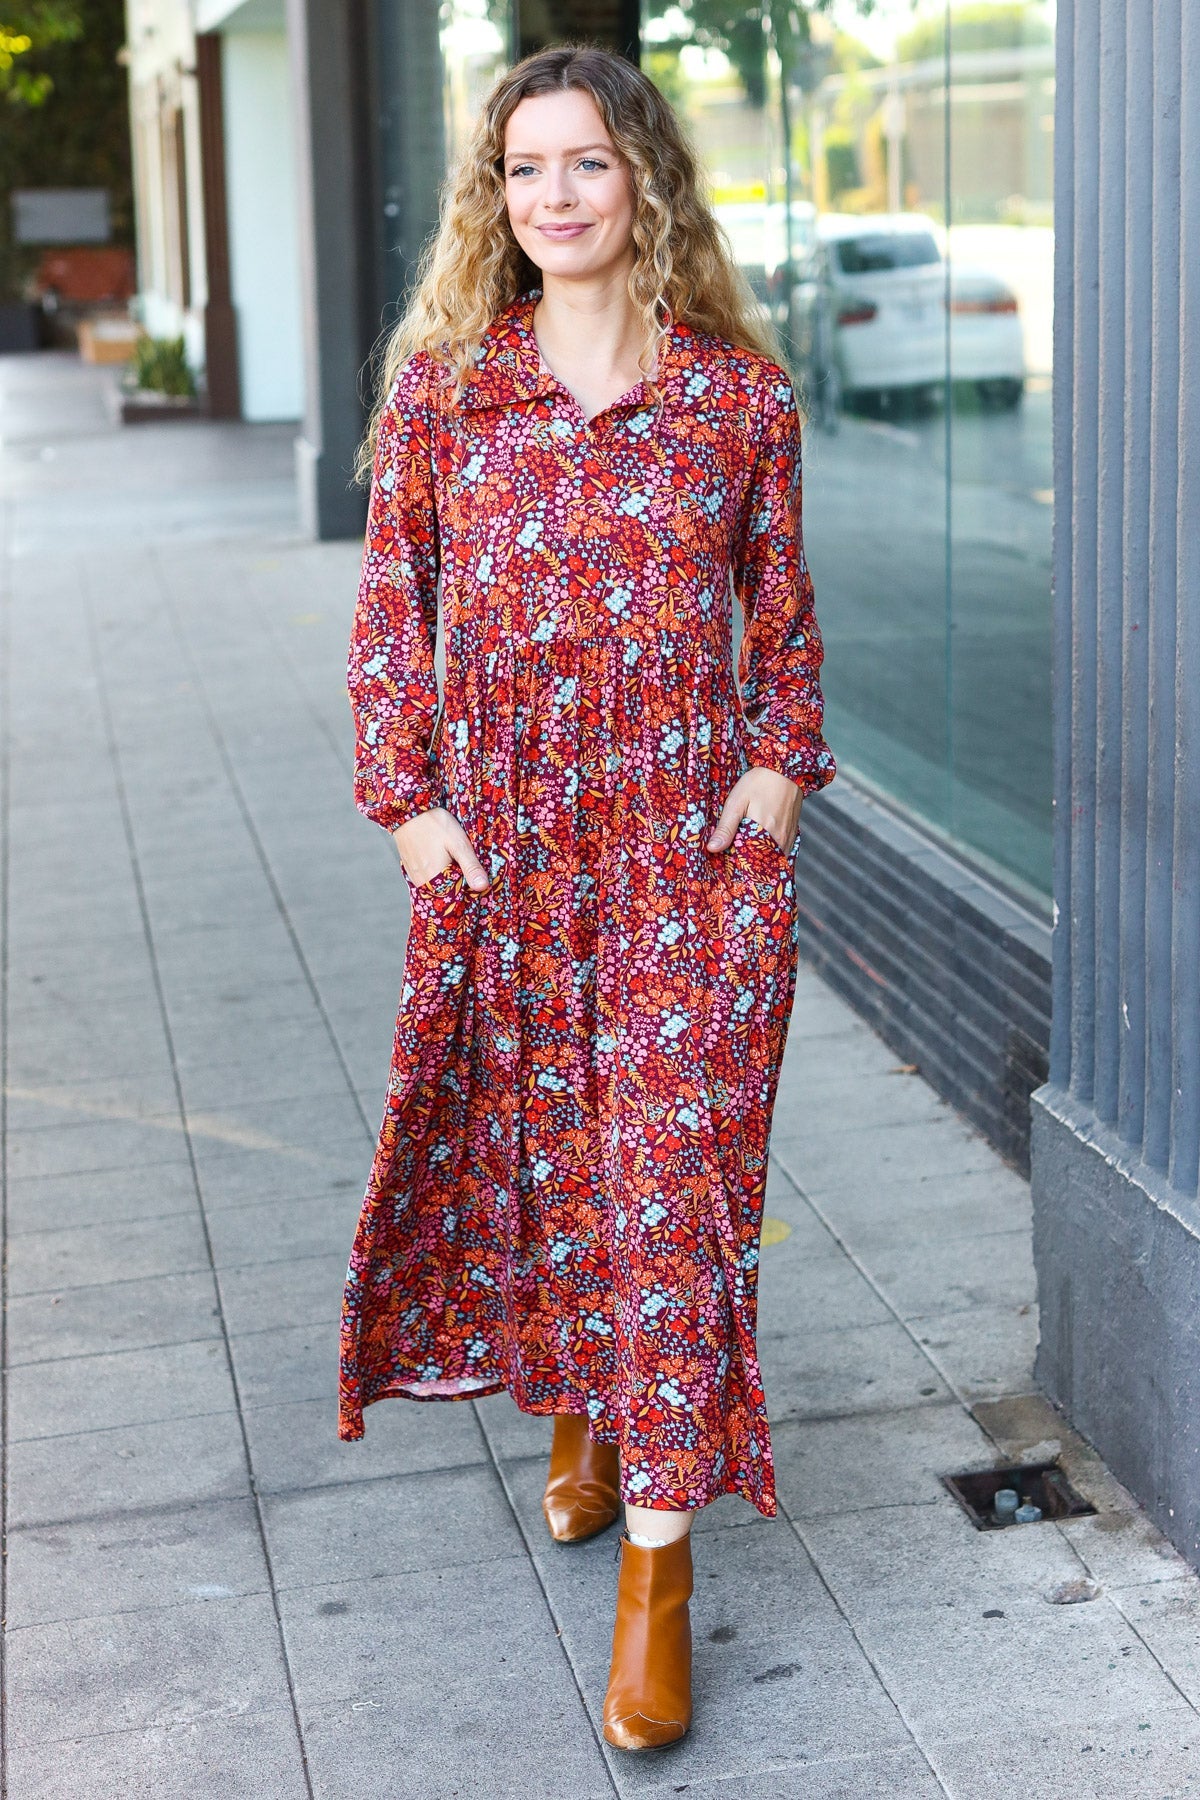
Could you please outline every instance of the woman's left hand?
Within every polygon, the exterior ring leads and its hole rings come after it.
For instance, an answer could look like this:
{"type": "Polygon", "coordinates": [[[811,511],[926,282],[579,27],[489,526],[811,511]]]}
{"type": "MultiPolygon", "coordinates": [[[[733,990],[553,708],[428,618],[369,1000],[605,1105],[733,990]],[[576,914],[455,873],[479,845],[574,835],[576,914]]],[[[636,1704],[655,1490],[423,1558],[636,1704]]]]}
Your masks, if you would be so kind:
{"type": "Polygon", "coordinates": [[[711,851],[724,851],[731,845],[742,819],[749,816],[769,831],[781,850],[786,851],[794,841],[799,824],[804,796],[802,788],[787,777],[771,769],[755,767],[745,771],[731,791],[705,847],[711,851]]]}

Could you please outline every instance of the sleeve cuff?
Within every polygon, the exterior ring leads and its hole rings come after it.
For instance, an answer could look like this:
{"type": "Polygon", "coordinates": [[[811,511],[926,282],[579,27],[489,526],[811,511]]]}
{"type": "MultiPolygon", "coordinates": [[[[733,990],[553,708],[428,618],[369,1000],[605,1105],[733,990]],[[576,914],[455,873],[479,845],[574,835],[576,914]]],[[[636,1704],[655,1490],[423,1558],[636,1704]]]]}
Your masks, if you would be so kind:
{"type": "Polygon", "coordinates": [[[445,800],[440,784],[428,783],[407,789],[404,794],[374,791],[367,784],[359,782],[357,786],[356,801],[357,809],[366,817],[390,834],[413,818],[424,812],[445,805],[445,800]]]}
{"type": "Polygon", "coordinates": [[[757,735],[751,731],[748,737],[747,750],[750,766],[768,768],[789,778],[806,794],[818,791],[833,781],[837,771],[836,761],[828,745],[822,740],[807,740],[799,744],[788,745],[768,734],[757,735]]]}

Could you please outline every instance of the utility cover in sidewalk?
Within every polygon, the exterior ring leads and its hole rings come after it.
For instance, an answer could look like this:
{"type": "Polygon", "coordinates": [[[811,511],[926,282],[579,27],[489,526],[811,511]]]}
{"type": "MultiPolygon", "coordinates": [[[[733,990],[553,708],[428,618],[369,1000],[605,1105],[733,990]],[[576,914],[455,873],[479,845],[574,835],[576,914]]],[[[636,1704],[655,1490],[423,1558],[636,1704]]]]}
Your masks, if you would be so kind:
{"type": "Polygon", "coordinates": [[[1004,1466],[939,1478],[979,1530],[1007,1529],[1038,1519],[1056,1519],[1094,1514],[1098,1509],[1084,1499],[1073,1487],[1056,1461],[1004,1466]]]}

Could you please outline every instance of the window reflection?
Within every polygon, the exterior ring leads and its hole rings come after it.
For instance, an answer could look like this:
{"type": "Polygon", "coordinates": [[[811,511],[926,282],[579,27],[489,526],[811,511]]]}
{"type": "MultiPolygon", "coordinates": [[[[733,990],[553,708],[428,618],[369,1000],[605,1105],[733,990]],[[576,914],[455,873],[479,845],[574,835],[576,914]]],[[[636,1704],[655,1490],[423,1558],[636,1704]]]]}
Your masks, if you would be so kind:
{"type": "Polygon", "coordinates": [[[453,164],[463,151],[479,115],[486,93],[510,64],[513,27],[510,0],[441,0],[439,11],[439,31],[444,72],[443,91],[446,138],[449,161],[453,164]]]}
{"type": "Polygon", "coordinates": [[[757,18],[699,0],[688,8],[650,3],[643,18],[644,65],[688,120],[712,180],[714,204],[760,303],[775,320],[807,412],[805,524],[826,643],[827,726],[845,767],[882,789],[1037,902],[1050,891],[1049,585],[1050,581],[1053,5],[1044,0],[835,2],[827,13],[797,11],[770,0],[757,18]]]}
{"type": "Polygon", "coordinates": [[[995,18],[951,18],[949,250],[954,284],[949,355],[953,402],[950,437],[950,519],[953,635],[951,732],[953,831],[1046,894],[1051,888],[1050,584],[1052,497],[1051,397],[1053,258],[1052,200],[1054,68],[1052,7],[1036,5],[994,7],[995,18]],[[998,374],[979,359],[1006,334],[1022,366],[998,374]]]}

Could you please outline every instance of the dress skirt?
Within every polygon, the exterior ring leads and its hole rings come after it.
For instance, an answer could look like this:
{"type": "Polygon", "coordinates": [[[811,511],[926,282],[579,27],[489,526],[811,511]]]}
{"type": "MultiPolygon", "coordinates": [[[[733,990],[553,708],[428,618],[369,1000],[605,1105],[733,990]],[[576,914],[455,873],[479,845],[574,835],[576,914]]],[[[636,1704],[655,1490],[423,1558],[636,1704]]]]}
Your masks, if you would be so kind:
{"type": "MultiPolygon", "coordinates": [[[[530,588],[492,609],[479,605],[466,558],[449,572],[444,705],[430,744],[440,800],[462,824],[492,880],[484,893],[470,891],[455,865],[410,890],[411,916],[385,1113],[347,1273],[341,1335],[340,1437],[362,1437],[364,1408],[384,1398],[463,1400],[506,1390],[529,1414],[585,1413],[594,1440],[620,1446],[623,1499],[641,1506],[689,1510],[736,1492],[769,1517],[777,1511],[770,1433],[756,1345],[759,1248],[773,1107],[797,978],[799,942],[793,852],[748,818],[724,853],[704,848],[732,787],[758,753],[734,671],[730,588],[713,584],[708,607],[665,625],[600,604],[613,583],[592,584],[587,604],[546,629],[547,610],[530,588]]],[[[834,767],[808,712],[804,786],[822,786],[834,767]]],[[[452,467],[467,453],[453,437],[452,467]]]]}

